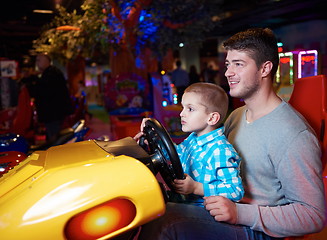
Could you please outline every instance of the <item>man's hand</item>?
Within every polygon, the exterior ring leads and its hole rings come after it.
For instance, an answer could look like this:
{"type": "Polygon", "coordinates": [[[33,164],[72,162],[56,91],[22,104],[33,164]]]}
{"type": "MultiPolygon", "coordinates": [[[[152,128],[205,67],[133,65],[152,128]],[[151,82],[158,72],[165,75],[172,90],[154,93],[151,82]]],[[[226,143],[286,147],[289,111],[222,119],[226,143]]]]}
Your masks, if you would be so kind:
{"type": "Polygon", "coordinates": [[[220,196],[210,196],[208,197],[204,197],[205,200],[204,205],[205,207],[215,219],[217,221],[221,221],[226,222],[232,224],[236,224],[237,220],[237,211],[236,204],[230,200],[224,197],[220,196]]]}
{"type": "Polygon", "coordinates": [[[191,193],[198,195],[203,196],[203,187],[201,183],[195,181],[187,174],[185,174],[185,179],[181,180],[179,179],[175,179],[173,184],[174,188],[174,189],[177,193],[186,195],[187,194],[193,194],[191,193]]]}

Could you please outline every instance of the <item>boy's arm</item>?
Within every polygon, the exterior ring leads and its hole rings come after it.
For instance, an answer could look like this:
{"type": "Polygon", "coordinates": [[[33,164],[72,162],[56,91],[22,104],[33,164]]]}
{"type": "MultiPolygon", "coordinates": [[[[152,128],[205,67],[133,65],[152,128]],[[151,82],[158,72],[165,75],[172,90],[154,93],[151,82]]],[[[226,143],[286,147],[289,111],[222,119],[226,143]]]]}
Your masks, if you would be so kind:
{"type": "Polygon", "coordinates": [[[222,154],[212,156],[210,161],[208,161],[208,165],[205,170],[204,177],[204,182],[203,186],[204,192],[204,196],[211,196],[216,195],[223,196],[234,201],[238,201],[244,196],[244,191],[241,178],[239,172],[239,167],[240,159],[236,152],[230,152],[227,154],[222,154]]]}
{"type": "Polygon", "coordinates": [[[186,195],[189,194],[193,194],[201,196],[204,196],[203,185],[203,184],[194,180],[187,174],[185,174],[185,179],[181,180],[179,179],[175,179],[174,182],[174,189],[177,193],[186,195]]]}

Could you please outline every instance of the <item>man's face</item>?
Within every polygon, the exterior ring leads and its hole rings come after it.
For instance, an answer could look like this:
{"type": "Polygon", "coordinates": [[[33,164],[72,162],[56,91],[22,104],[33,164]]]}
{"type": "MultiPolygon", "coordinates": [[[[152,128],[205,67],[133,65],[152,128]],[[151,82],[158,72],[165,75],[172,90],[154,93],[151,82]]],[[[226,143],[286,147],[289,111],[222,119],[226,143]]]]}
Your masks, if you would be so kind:
{"type": "Polygon", "coordinates": [[[39,55],[37,55],[36,60],[36,65],[39,71],[43,72],[50,64],[50,63],[49,59],[45,56],[41,54],[39,55]]]}
{"type": "Polygon", "coordinates": [[[230,95],[233,97],[241,98],[245,100],[250,98],[254,96],[258,90],[260,86],[260,71],[257,66],[255,62],[247,53],[243,51],[233,50],[229,50],[226,57],[225,64],[227,69],[225,73],[230,87],[230,95]]]}

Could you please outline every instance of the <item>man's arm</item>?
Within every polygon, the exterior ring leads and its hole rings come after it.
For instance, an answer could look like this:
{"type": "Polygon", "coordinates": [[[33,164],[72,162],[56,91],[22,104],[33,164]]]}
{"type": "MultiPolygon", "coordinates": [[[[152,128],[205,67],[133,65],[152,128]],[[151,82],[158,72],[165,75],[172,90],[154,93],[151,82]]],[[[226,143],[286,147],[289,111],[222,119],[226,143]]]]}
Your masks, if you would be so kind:
{"type": "Polygon", "coordinates": [[[325,204],[324,189],[322,181],[322,176],[319,144],[308,140],[306,146],[302,144],[307,140],[312,138],[311,133],[304,131],[288,146],[288,150],[284,154],[284,158],[278,168],[276,173],[289,204],[278,206],[261,206],[249,203],[243,204],[240,203],[232,204],[226,199],[221,200],[211,197],[207,198],[205,202],[206,207],[217,221],[225,221],[229,223],[248,226],[257,231],[262,231],[271,236],[280,237],[295,236],[299,236],[320,231],[324,227],[325,213],[325,204]]]}
{"type": "Polygon", "coordinates": [[[325,218],[325,205],[324,188],[322,180],[322,168],[320,147],[318,141],[314,141],[312,133],[308,131],[303,131],[292,141],[283,155],[284,156],[277,169],[276,173],[285,196],[289,203],[281,206],[265,206],[237,204],[238,214],[238,219],[237,223],[249,226],[256,230],[263,231],[270,235],[285,236],[297,236],[320,231],[323,227],[325,218]]]}

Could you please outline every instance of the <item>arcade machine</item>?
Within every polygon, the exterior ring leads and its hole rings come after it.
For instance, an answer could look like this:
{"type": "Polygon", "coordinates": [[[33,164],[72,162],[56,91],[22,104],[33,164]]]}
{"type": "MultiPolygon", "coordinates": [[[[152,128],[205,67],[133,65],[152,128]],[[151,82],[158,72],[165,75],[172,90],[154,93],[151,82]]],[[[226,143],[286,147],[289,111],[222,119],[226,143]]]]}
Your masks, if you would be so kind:
{"type": "Polygon", "coordinates": [[[173,141],[177,144],[181,142],[186,138],[188,134],[181,131],[180,114],[182,109],[181,105],[177,104],[177,97],[176,90],[174,86],[171,82],[169,75],[162,71],[161,75],[154,72],[151,77],[153,88],[153,114],[156,119],[163,124],[173,141]]]}
{"type": "Polygon", "coordinates": [[[275,86],[277,92],[280,97],[286,101],[288,101],[289,100],[292,93],[294,81],[294,76],[296,76],[294,73],[294,53],[292,52],[286,52],[284,53],[279,53],[280,62],[279,65],[278,69],[276,73],[275,86]]]}
{"type": "Polygon", "coordinates": [[[135,136],[140,130],[140,126],[143,118],[152,116],[152,98],[150,89],[150,85],[147,80],[135,74],[123,74],[109,80],[104,87],[104,97],[105,105],[109,113],[111,125],[111,130],[114,140],[117,140],[129,136],[135,136]]]}
{"type": "Polygon", "coordinates": [[[307,50],[305,51],[296,51],[281,53],[279,53],[280,59],[280,64],[276,76],[275,84],[278,95],[286,101],[288,101],[291,95],[293,90],[293,86],[295,81],[300,78],[312,76],[316,76],[318,73],[318,54],[317,50],[307,50]]]}
{"type": "Polygon", "coordinates": [[[317,50],[310,50],[306,51],[300,51],[298,54],[298,78],[300,78],[312,76],[317,76],[318,74],[318,54],[317,50]]]}

